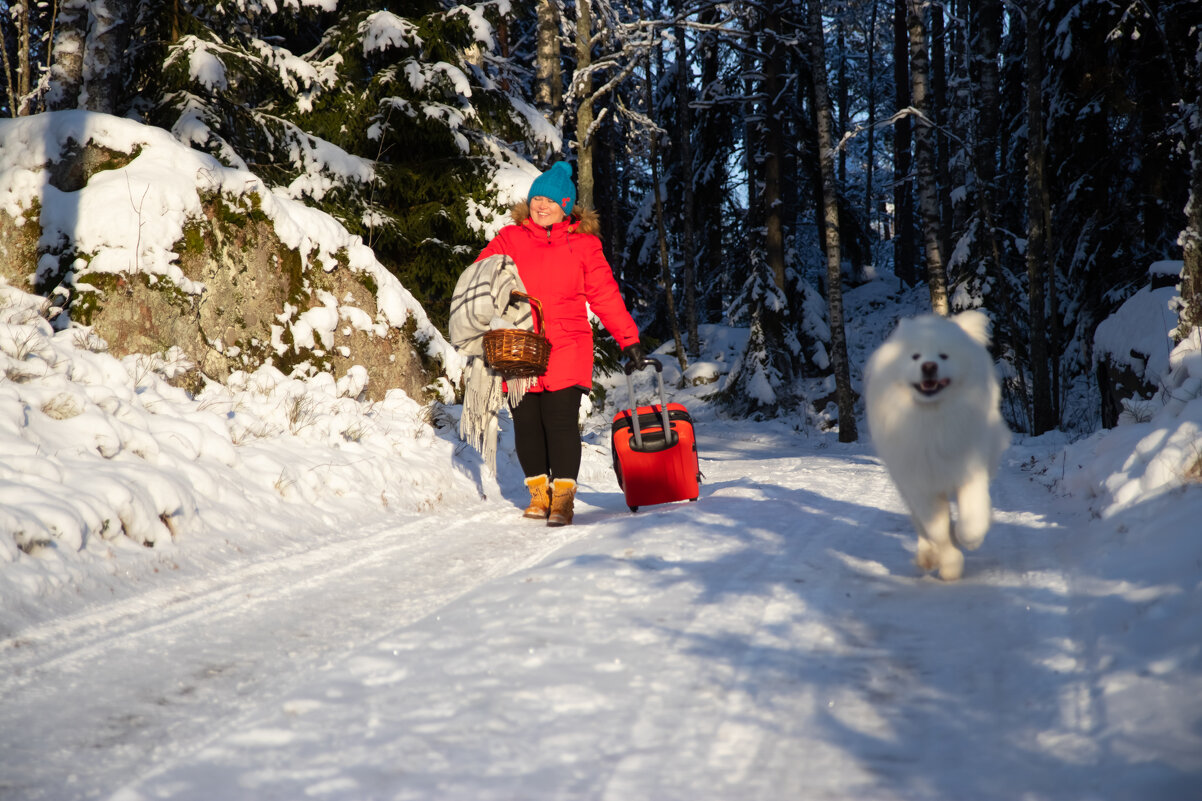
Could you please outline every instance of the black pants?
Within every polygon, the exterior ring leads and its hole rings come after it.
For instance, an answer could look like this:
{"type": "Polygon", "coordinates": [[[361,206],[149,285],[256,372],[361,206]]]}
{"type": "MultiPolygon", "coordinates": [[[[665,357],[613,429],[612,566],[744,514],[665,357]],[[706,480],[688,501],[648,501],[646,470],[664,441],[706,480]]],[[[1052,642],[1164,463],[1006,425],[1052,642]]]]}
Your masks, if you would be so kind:
{"type": "Polygon", "coordinates": [[[551,392],[528,392],[512,413],[514,422],[515,446],[519,462],[526,477],[548,474],[551,479],[569,479],[576,480],[581,462],[581,443],[578,418],[580,402],[585,390],[577,386],[564,389],[551,392]]]}

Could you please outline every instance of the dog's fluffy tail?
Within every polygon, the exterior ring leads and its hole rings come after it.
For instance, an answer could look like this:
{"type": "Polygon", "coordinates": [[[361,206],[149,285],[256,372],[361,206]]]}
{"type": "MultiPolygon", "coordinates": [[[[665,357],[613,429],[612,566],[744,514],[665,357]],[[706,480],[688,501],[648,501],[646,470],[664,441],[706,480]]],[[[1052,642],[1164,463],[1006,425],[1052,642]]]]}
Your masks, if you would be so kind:
{"type": "Polygon", "coordinates": [[[988,316],[981,311],[973,310],[967,310],[949,318],[954,322],[974,340],[985,347],[989,347],[991,339],[991,322],[988,316]]]}

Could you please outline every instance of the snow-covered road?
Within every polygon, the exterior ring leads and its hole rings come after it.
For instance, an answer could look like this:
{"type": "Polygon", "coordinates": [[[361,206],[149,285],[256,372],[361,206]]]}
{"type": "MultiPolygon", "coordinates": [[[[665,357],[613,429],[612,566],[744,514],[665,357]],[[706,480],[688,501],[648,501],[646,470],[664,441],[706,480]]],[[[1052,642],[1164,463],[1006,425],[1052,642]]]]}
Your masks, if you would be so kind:
{"type": "Polygon", "coordinates": [[[864,445],[829,446],[776,425],[708,421],[699,427],[705,482],[701,501],[627,512],[598,447],[587,453],[577,525],[555,530],[518,518],[514,498],[481,501],[461,516],[451,510],[374,520],[333,538],[298,538],[273,559],[254,558],[205,577],[163,581],[145,592],[38,625],[0,644],[0,799],[342,799],[595,799],[602,801],[729,799],[972,799],[978,801],[1202,798],[1202,749],[1191,709],[1202,689],[1196,672],[1156,671],[1157,652],[1179,653],[1171,639],[1153,647],[1129,631],[1132,615],[1171,614],[1173,599],[1197,588],[1155,588],[1121,575],[1122,560],[1079,559],[1086,537],[1121,540],[1141,517],[1092,523],[1073,500],[1054,496],[1022,469],[1022,447],[1012,448],[996,488],[997,521],[983,549],[968,556],[965,581],[950,585],[916,574],[910,528],[887,476],[864,445]]]}
{"type": "Polygon", "coordinates": [[[479,510],[463,521],[417,516],[380,522],[369,528],[351,530],[328,542],[313,540],[287,554],[161,588],[27,630],[3,645],[0,696],[5,699],[0,748],[5,754],[0,798],[102,797],[145,767],[170,762],[197,749],[353,650],[369,645],[385,633],[419,620],[476,586],[540,561],[567,537],[534,539],[516,527],[495,527],[496,507],[479,510]]]}
{"type": "MultiPolygon", "coordinates": [[[[158,130],[103,115],[67,112],[13,119],[2,147],[12,219],[40,219],[44,243],[81,256],[73,270],[125,270],[184,288],[174,245],[216,187],[238,208],[259,208],[288,248],[374,276],[376,319],[345,298],[300,312],[276,346],[378,327],[413,323],[446,374],[434,382],[446,406],[378,390],[388,379],[359,365],[336,375],[303,361],[290,376],[267,363],[190,393],[179,386],[194,367],[182,349],[117,357],[93,330],[67,323],[49,300],[0,283],[0,801],[301,801],[488,801],[1202,801],[1202,348],[1192,340],[1172,345],[1176,302],[1139,293],[1099,327],[1092,351],[1118,357],[1163,390],[1153,399],[1126,398],[1125,425],[1097,434],[1096,389],[1081,382],[1063,387],[1065,431],[1014,445],[998,478],[996,527],[956,585],[916,574],[913,536],[895,491],[867,446],[834,442],[831,375],[790,383],[781,420],[718,420],[709,396],[754,363],[750,328],[706,323],[687,370],[660,344],[673,395],[698,417],[705,483],[700,501],[628,512],[613,478],[606,438],[612,405],[589,417],[578,525],[556,531],[522,518],[511,436],[502,445],[501,487],[481,474],[480,458],[452,434],[461,362],[413,296],[334,218],[212,162],[158,130]],[[85,140],[137,157],[99,172],[77,192],[46,184],[47,165],[85,140]],[[153,208],[103,199],[148,187],[153,208]]],[[[900,287],[885,258],[843,291],[851,379],[860,392],[862,366],[898,318],[930,310],[928,286],[900,287]]],[[[520,168],[499,175],[498,196],[523,194],[530,178],[520,168]]],[[[598,374],[598,404],[625,398],[617,377],[598,374]]],[[[1010,386],[1005,409],[1015,422],[1026,416],[1025,388],[1010,386]]],[[[822,310],[798,308],[804,328],[821,328],[822,310]]],[[[1158,280],[1179,268],[1158,261],[1158,280]]],[[[815,268],[800,257],[799,282],[815,268]]],[[[825,358],[820,332],[811,359],[825,358]]]]}

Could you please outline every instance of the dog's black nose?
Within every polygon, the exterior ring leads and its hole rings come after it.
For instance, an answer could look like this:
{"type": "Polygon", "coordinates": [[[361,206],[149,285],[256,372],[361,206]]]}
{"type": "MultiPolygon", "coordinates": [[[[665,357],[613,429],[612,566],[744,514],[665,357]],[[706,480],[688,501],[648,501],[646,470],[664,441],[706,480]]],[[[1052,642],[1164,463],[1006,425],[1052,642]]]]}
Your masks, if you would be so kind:
{"type": "Polygon", "coordinates": [[[920,369],[924,377],[934,377],[938,372],[938,365],[932,361],[927,361],[922,364],[920,369]]]}

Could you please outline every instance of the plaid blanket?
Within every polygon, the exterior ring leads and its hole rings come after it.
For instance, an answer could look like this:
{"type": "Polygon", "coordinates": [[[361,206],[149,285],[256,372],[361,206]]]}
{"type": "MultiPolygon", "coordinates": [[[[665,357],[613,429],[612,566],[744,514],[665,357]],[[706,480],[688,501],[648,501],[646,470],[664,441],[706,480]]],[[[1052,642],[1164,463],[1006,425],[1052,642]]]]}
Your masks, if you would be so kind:
{"type": "Polygon", "coordinates": [[[499,412],[506,394],[510,406],[515,408],[536,378],[504,379],[485,364],[483,357],[483,337],[487,331],[499,328],[533,329],[532,313],[528,304],[510,305],[511,292],[524,290],[515,262],[509,256],[495,255],[471,264],[460,276],[453,293],[448,327],[450,343],[468,359],[463,406],[459,429],[460,437],[481,453],[487,466],[495,474],[496,443],[499,430],[499,412]]]}

